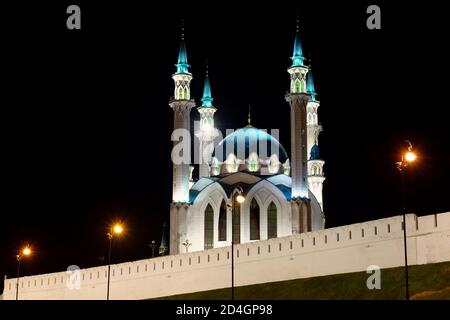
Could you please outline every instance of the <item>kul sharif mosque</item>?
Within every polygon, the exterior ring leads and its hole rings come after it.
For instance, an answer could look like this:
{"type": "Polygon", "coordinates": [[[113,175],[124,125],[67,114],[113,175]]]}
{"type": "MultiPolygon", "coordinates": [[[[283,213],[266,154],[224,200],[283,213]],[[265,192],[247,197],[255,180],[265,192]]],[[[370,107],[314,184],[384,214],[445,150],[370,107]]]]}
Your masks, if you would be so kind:
{"type": "MultiPolygon", "coordinates": [[[[220,109],[214,105],[208,71],[205,79],[201,106],[196,108],[200,121],[199,129],[194,133],[199,142],[201,152],[206,155],[198,166],[199,178],[195,182],[192,177],[194,166],[189,163],[173,164],[173,181],[172,202],[170,206],[170,254],[184,253],[189,242],[189,252],[238,244],[318,230],[324,228],[325,217],[323,211],[322,189],[325,178],[323,171],[324,161],[320,158],[318,138],[322,128],[318,121],[318,110],[320,103],[317,99],[311,69],[305,64],[299,30],[297,26],[293,49],[292,64],[287,70],[290,81],[289,91],[286,95],[286,108],[290,108],[290,132],[291,154],[289,155],[279,141],[265,131],[252,127],[249,114],[248,125],[233,132],[218,143],[215,139],[218,132],[214,125],[214,116],[220,116],[220,109]]],[[[196,105],[190,94],[190,85],[193,77],[189,70],[185,40],[183,33],[181,41],[174,79],[174,97],[168,102],[173,111],[174,130],[184,129],[192,133],[190,115],[196,105]]],[[[182,141],[174,141],[174,147],[182,141]]]]}

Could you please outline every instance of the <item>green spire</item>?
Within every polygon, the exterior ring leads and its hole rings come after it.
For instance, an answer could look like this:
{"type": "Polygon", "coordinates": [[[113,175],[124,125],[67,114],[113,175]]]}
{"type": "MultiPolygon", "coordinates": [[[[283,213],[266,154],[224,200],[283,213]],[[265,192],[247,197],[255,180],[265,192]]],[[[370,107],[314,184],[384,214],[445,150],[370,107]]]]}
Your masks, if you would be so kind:
{"type": "Polygon", "coordinates": [[[165,230],[166,224],[164,221],[163,225],[163,229],[161,243],[159,247],[159,254],[161,255],[165,255],[167,251],[168,248],[167,247],[165,236],[165,230]]]}
{"type": "Polygon", "coordinates": [[[294,42],[294,49],[293,56],[290,58],[293,60],[292,67],[304,66],[303,62],[305,58],[304,58],[303,54],[301,41],[299,31],[299,24],[298,11],[297,13],[297,19],[296,34],[294,42]]]}
{"type": "Polygon", "coordinates": [[[204,86],[203,95],[202,100],[201,98],[202,104],[202,108],[211,108],[213,107],[212,103],[213,99],[211,95],[211,89],[210,85],[208,67],[208,63],[206,66],[206,74],[204,86]]]}
{"type": "Polygon", "coordinates": [[[179,52],[178,57],[178,62],[176,65],[178,74],[190,74],[188,70],[189,65],[187,59],[187,54],[185,42],[184,37],[184,19],[182,22],[182,27],[181,40],[179,52]]]}
{"type": "Polygon", "coordinates": [[[315,100],[315,96],[318,94],[315,91],[313,76],[312,72],[310,69],[307,75],[306,87],[307,93],[311,95],[312,100],[315,100]]]}

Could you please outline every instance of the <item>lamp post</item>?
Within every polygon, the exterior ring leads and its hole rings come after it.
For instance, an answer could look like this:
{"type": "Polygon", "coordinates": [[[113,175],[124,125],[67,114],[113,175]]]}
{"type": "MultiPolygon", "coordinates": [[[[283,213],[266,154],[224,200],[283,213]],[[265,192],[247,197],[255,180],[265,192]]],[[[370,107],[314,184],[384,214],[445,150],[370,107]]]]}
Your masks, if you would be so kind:
{"type": "Polygon", "coordinates": [[[184,243],[181,244],[184,246],[185,246],[186,253],[188,253],[189,248],[192,244],[192,242],[191,244],[187,238],[184,243]]]}
{"type": "Polygon", "coordinates": [[[154,256],[155,250],[157,246],[155,239],[154,241],[153,239],[149,245],[152,251],[152,259],[154,256]]]}
{"type": "Polygon", "coordinates": [[[408,144],[407,153],[403,152],[401,156],[401,161],[396,163],[397,167],[401,174],[402,178],[402,205],[403,227],[404,248],[405,270],[405,292],[406,300],[409,300],[409,286],[408,271],[407,248],[407,242],[406,219],[406,177],[408,165],[416,160],[416,155],[413,151],[412,143],[409,140],[404,141],[408,144]]]}
{"type": "Polygon", "coordinates": [[[243,191],[243,189],[239,186],[233,191],[232,196],[232,229],[231,250],[231,278],[232,286],[231,299],[234,300],[234,229],[233,221],[235,212],[235,201],[236,201],[241,204],[245,201],[245,197],[242,195],[243,191]],[[236,192],[238,193],[236,197],[234,196],[236,192]]]}
{"type": "Polygon", "coordinates": [[[18,252],[20,253],[16,255],[16,257],[18,264],[17,270],[16,289],[16,300],[18,300],[19,283],[20,271],[21,261],[23,257],[28,256],[31,254],[31,250],[29,246],[26,246],[18,252]]]}
{"type": "Polygon", "coordinates": [[[122,234],[123,230],[123,226],[120,224],[116,224],[111,227],[111,229],[109,233],[107,233],[107,234],[109,241],[108,261],[107,284],[107,300],[109,300],[110,290],[110,271],[111,259],[112,247],[112,243],[114,236],[114,235],[118,235],[122,234]]]}

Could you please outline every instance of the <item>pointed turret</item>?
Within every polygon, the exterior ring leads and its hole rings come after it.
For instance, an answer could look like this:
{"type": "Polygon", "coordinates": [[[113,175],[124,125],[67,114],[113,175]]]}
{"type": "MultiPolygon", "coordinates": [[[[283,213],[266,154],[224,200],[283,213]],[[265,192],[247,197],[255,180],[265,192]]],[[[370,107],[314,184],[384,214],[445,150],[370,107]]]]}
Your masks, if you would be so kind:
{"type": "Polygon", "coordinates": [[[212,102],[213,100],[211,93],[211,89],[209,77],[208,66],[206,68],[206,75],[204,85],[203,96],[201,100],[202,102],[202,108],[213,108],[212,102]]]}
{"type": "Polygon", "coordinates": [[[304,64],[303,64],[305,59],[303,55],[302,46],[299,32],[297,30],[294,42],[294,50],[293,55],[291,58],[293,62],[292,65],[292,67],[304,66],[304,64]]]}
{"type": "MultiPolygon", "coordinates": [[[[169,106],[174,110],[174,133],[183,130],[190,133],[191,129],[190,113],[196,102],[191,98],[190,91],[190,84],[193,76],[188,72],[188,68],[186,50],[184,38],[184,26],[182,26],[181,40],[176,73],[171,76],[174,82],[174,94],[169,102],[169,106]]],[[[182,160],[173,162],[173,185],[172,200],[176,203],[189,203],[189,197],[190,156],[186,156],[182,160]]],[[[183,140],[177,138],[173,140],[174,144],[174,148],[183,148],[183,155],[190,155],[190,144],[184,145],[183,140]]]]}
{"type": "Polygon", "coordinates": [[[211,93],[211,87],[209,78],[208,61],[206,63],[206,75],[204,85],[203,96],[201,100],[203,105],[197,109],[200,115],[200,126],[196,134],[200,142],[199,155],[199,177],[210,177],[210,167],[212,152],[214,149],[213,141],[217,135],[217,131],[214,125],[214,114],[217,110],[212,103],[213,99],[211,93]]]}
{"type": "Polygon", "coordinates": [[[307,150],[306,146],[307,138],[307,129],[306,106],[310,98],[306,93],[306,79],[308,71],[308,67],[303,64],[304,58],[299,33],[299,20],[297,14],[297,25],[294,46],[294,53],[292,58],[293,62],[291,67],[287,70],[290,76],[290,90],[286,97],[286,101],[288,101],[291,109],[291,158],[290,156],[292,185],[291,192],[293,199],[301,199],[309,197],[308,191],[307,172],[307,150]]]}
{"type": "Polygon", "coordinates": [[[297,20],[296,33],[294,43],[294,48],[293,55],[291,58],[293,62],[291,67],[295,67],[304,66],[304,63],[303,65],[305,59],[303,55],[302,45],[300,37],[299,28],[299,22],[298,11],[297,13],[297,20]]]}
{"type": "Polygon", "coordinates": [[[317,94],[315,91],[314,82],[312,72],[310,69],[307,75],[306,87],[307,93],[311,95],[311,99],[314,101],[316,100],[315,97],[317,94]]]}
{"type": "Polygon", "coordinates": [[[165,229],[166,225],[164,221],[163,225],[163,229],[161,243],[159,247],[159,254],[161,255],[165,255],[168,249],[166,244],[165,229]]]}
{"type": "Polygon", "coordinates": [[[187,59],[187,55],[186,46],[184,38],[184,22],[182,25],[182,30],[181,39],[178,57],[178,61],[176,65],[177,69],[177,74],[190,74],[188,70],[190,66],[188,63],[187,59]]]}

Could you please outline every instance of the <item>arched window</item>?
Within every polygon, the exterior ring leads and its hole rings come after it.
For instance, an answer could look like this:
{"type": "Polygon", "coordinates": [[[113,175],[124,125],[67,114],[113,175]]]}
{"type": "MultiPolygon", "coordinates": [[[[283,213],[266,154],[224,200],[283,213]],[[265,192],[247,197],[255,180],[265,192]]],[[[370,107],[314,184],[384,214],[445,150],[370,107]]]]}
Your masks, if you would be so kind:
{"type": "Polygon", "coordinates": [[[219,241],[226,241],[226,234],[227,214],[227,210],[225,201],[223,199],[221,206],[220,205],[219,220],[219,241]]]}
{"type": "Polygon", "coordinates": [[[254,152],[253,152],[249,155],[248,162],[248,170],[252,172],[254,172],[258,171],[259,167],[259,160],[258,155],[254,152]]]}
{"type": "Polygon", "coordinates": [[[306,81],[302,80],[300,82],[300,91],[298,92],[306,92],[305,89],[305,82],[306,81]]]}
{"type": "Polygon", "coordinates": [[[232,153],[230,153],[227,158],[226,163],[227,163],[226,168],[227,166],[227,172],[232,173],[237,172],[238,167],[237,160],[236,156],[232,153]]]}
{"type": "Polygon", "coordinates": [[[239,244],[240,242],[240,205],[238,201],[236,200],[236,196],[233,196],[233,202],[232,223],[232,240],[235,244],[239,244]]]}
{"type": "Polygon", "coordinates": [[[185,87],[181,85],[178,89],[178,96],[177,98],[181,100],[186,99],[188,98],[185,95],[187,91],[187,87],[186,89],[185,87]]]}
{"type": "Polygon", "coordinates": [[[214,225],[213,221],[214,216],[213,209],[209,203],[205,210],[204,225],[204,249],[209,249],[213,248],[213,231],[214,225]]]}
{"type": "Polygon", "coordinates": [[[296,78],[295,83],[294,93],[300,93],[301,87],[300,81],[301,80],[297,79],[296,78]]]}
{"type": "Polygon", "coordinates": [[[278,158],[276,154],[272,154],[269,160],[268,168],[269,172],[273,174],[278,173],[280,165],[279,159],[278,158]]]}
{"type": "Polygon", "coordinates": [[[258,204],[255,198],[253,198],[250,205],[250,240],[260,240],[260,209],[258,204]]]}
{"type": "Polygon", "coordinates": [[[277,210],[276,206],[272,201],[268,208],[267,212],[268,230],[268,239],[277,237],[277,210]]]}
{"type": "Polygon", "coordinates": [[[185,87],[184,92],[184,99],[188,99],[190,98],[189,91],[188,87],[185,87]]]}

